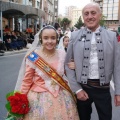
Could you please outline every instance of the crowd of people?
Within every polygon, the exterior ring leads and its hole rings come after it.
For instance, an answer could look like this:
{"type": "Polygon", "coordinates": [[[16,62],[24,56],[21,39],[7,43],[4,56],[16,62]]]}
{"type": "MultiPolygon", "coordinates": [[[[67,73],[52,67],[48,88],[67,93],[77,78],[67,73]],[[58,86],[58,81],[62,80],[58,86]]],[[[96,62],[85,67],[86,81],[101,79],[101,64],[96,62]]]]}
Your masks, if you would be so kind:
{"type": "Polygon", "coordinates": [[[32,32],[30,33],[26,32],[12,31],[8,30],[10,31],[3,31],[3,40],[4,41],[0,40],[0,52],[3,53],[5,52],[3,51],[7,51],[20,50],[24,48],[26,48],[28,43],[32,44],[32,43],[34,40],[34,33],[32,32]]]}

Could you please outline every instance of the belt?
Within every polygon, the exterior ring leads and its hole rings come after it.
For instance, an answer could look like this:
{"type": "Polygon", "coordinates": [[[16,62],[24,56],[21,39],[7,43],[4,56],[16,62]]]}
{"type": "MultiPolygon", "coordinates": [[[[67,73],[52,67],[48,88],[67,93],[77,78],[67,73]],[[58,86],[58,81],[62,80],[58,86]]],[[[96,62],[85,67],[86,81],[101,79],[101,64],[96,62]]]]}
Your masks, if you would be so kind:
{"type": "Polygon", "coordinates": [[[100,82],[99,79],[88,79],[87,84],[82,84],[82,86],[89,87],[102,88],[109,88],[110,84],[111,83],[105,83],[104,85],[100,86],[100,82]]]}

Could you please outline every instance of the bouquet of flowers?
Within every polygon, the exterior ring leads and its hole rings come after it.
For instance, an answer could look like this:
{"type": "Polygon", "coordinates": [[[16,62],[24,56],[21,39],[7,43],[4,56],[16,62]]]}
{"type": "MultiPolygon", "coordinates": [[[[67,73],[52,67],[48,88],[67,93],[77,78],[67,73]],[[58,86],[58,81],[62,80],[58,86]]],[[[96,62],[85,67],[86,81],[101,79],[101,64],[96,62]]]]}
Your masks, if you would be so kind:
{"type": "Polygon", "coordinates": [[[24,115],[28,113],[30,109],[29,104],[27,97],[27,95],[25,94],[21,94],[23,93],[13,91],[13,92],[8,93],[6,96],[7,102],[5,106],[8,112],[8,115],[6,119],[4,120],[21,120],[22,119],[24,115]]]}

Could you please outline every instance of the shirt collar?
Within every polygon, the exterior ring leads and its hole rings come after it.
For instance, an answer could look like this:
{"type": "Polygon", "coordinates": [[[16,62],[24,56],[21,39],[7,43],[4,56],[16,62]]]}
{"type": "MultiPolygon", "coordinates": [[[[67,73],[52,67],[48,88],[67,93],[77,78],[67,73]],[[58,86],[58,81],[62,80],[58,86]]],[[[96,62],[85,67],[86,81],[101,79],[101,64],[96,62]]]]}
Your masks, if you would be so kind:
{"type": "MultiPolygon", "coordinates": [[[[100,30],[100,26],[93,32],[94,33],[98,33],[100,30]]],[[[91,30],[87,28],[87,31],[91,31],[91,30]]]]}

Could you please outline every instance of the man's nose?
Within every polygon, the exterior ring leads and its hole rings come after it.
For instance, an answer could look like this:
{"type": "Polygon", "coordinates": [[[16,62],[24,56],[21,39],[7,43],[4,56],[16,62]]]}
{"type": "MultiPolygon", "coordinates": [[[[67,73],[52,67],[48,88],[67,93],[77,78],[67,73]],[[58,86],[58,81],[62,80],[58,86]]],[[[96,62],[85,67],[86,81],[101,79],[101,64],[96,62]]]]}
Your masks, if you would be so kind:
{"type": "Polygon", "coordinates": [[[92,14],[90,14],[89,13],[88,18],[92,18],[92,14]]]}

